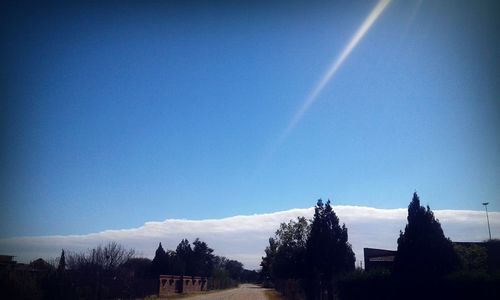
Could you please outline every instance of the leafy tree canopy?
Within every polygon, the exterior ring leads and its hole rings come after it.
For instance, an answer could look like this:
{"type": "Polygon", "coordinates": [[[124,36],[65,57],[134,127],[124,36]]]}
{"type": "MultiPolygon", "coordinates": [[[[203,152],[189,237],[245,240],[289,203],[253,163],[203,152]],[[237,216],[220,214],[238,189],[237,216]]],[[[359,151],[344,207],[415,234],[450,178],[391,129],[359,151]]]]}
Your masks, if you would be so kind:
{"type": "Polygon", "coordinates": [[[303,217],[298,217],[296,221],[292,220],[287,223],[282,223],[277,231],[275,235],[276,251],[274,258],[274,264],[272,273],[272,277],[277,278],[302,278],[304,275],[306,248],[307,241],[310,230],[310,223],[303,217]]]}
{"type": "Polygon", "coordinates": [[[207,244],[201,241],[197,238],[193,243],[192,260],[194,267],[194,274],[201,276],[210,276],[213,270],[214,264],[214,260],[213,249],[209,248],[207,244]]]}

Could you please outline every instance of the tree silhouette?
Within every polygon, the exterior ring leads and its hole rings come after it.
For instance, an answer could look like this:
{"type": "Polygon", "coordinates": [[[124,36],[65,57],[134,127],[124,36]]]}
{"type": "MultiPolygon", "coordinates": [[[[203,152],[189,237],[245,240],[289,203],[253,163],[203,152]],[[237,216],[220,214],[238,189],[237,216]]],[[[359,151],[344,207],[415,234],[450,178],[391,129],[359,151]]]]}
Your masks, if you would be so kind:
{"type": "Polygon", "coordinates": [[[214,260],[213,249],[209,248],[207,244],[201,241],[197,238],[193,243],[193,248],[192,257],[191,261],[194,266],[194,271],[193,275],[202,276],[210,276],[212,272],[214,264],[214,260]]]}
{"type": "Polygon", "coordinates": [[[104,245],[100,245],[95,248],[87,250],[87,253],[71,253],[68,255],[67,266],[72,270],[87,269],[100,270],[108,272],[114,272],[118,266],[124,263],[129,259],[133,257],[136,252],[132,249],[127,249],[122,245],[112,241],[104,245]]]}
{"type": "Polygon", "coordinates": [[[277,244],[274,238],[270,237],[272,238],[269,238],[269,246],[266,247],[265,252],[266,256],[262,257],[261,268],[262,266],[261,274],[262,280],[263,280],[265,284],[267,284],[275,278],[273,278],[273,274],[274,260],[276,255],[277,249],[277,244]]]}
{"type": "Polygon", "coordinates": [[[193,266],[192,259],[193,251],[189,242],[187,239],[183,239],[178,245],[175,252],[176,252],[175,261],[176,259],[176,269],[180,275],[193,275],[194,269],[193,271],[193,266]]]}
{"type": "Polygon", "coordinates": [[[408,207],[408,223],[405,228],[405,231],[400,233],[398,240],[398,246],[394,268],[395,273],[415,277],[438,277],[451,272],[456,269],[458,262],[457,256],[454,250],[450,239],[445,237],[439,221],[435,219],[433,213],[427,205],[427,209],[420,205],[420,200],[417,193],[413,193],[413,198],[408,207]]]}
{"type": "Polygon", "coordinates": [[[57,270],[59,272],[64,272],[66,268],[66,264],[65,255],[64,249],[62,249],[57,270]]]}
{"type": "Polygon", "coordinates": [[[298,217],[296,221],[291,220],[287,223],[281,223],[280,228],[276,231],[275,238],[277,249],[274,259],[273,272],[273,278],[291,278],[296,279],[304,277],[304,268],[306,252],[306,244],[310,230],[310,226],[307,220],[303,217],[298,217]]]}
{"type": "Polygon", "coordinates": [[[152,274],[156,276],[164,274],[168,274],[167,265],[167,255],[165,251],[162,246],[161,241],[155,253],[155,256],[152,262],[151,266],[152,270],[152,274]]]}
{"type": "Polygon", "coordinates": [[[233,279],[234,280],[240,280],[240,277],[244,269],[243,268],[243,264],[240,262],[236,260],[227,260],[225,266],[226,271],[229,273],[229,277],[233,279]]]}
{"type": "Polygon", "coordinates": [[[123,246],[115,242],[108,242],[107,244],[101,245],[82,253],[68,253],[66,262],[68,267],[71,271],[72,280],[85,288],[77,293],[83,292],[80,298],[85,299],[94,299],[109,298],[104,296],[110,291],[106,288],[107,281],[119,277],[119,267],[133,257],[136,252],[132,249],[127,249],[123,246]]]}
{"type": "Polygon", "coordinates": [[[311,283],[308,288],[308,298],[319,298],[318,292],[327,291],[328,299],[333,299],[333,281],[337,275],[354,270],[355,266],[355,257],[350,244],[348,242],[348,233],[345,224],[339,226],[339,220],[332,208],[329,199],[325,206],[320,198],[317,203],[309,237],[307,241],[307,272],[311,283]]]}

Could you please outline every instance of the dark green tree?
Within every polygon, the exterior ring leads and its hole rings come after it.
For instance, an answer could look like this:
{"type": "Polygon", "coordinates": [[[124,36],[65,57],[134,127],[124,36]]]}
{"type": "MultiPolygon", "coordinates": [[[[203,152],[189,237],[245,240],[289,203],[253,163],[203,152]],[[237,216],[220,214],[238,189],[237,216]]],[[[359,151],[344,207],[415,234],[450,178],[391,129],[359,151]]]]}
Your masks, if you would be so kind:
{"type": "Polygon", "coordinates": [[[408,207],[408,211],[407,224],[404,231],[399,233],[397,254],[395,258],[394,272],[397,274],[418,277],[438,277],[454,271],[458,265],[458,259],[450,239],[446,238],[439,222],[434,216],[428,205],[427,208],[420,205],[420,200],[417,193],[413,193],[413,198],[408,207]]]}
{"type": "Polygon", "coordinates": [[[217,270],[225,270],[225,266],[228,260],[226,257],[222,256],[215,256],[214,259],[214,269],[217,270]]]}
{"type": "Polygon", "coordinates": [[[273,260],[272,277],[278,279],[296,279],[304,277],[304,268],[306,252],[306,245],[310,229],[310,226],[307,220],[303,217],[298,217],[296,221],[291,220],[287,223],[281,223],[279,228],[276,232],[274,240],[276,244],[276,252],[273,260]]]}
{"type": "Polygon", "coordinates": [[[223,256],[215,256],[214,259],[214,268],[213,268],[211,284],[214,289],[219,289],[232,287],[236,286],[240,279],[243,271],[243,265],[239,262],[234,260],[230,260],[223,256]]]}
{"type": "Polygon", "coordinates": [[[355,257],[351,246],[348,242],[348,233],[345,224],[339,226],[339,220],[332,208],[329,199],[325,205],[320,198],[315,207],[315,212],[307,242],[306,263],[309,282],[307,289],[308,298],[316,299],[327,290],[328,299],[333,299],[333,281],[341,274],[354,270],[355,266],[355,257]]]}
{"type": "Polygon", "coordinates": [[[57,270],[59,272],[64,272],[66,269],[66,262],[64,249],[62,249],[57,270]]]}
{"type": "Polygon", "coordinates": [[[158,247],[155,253],[155,256],[151,264],[151,272],[154,276],[158,276],[164,274],[168,274],[167,255],[160,242],[158,247]]]}
{"type": "MultiPolygon", "coordinates": [[[[135,258],[131,258],[124,263],[120,267],[120,272],[128,274],[133,274],[129,276],[136,278],[151,278],[151,270],[152,260],[148,258],[136,257],[135,258]]],[[[156,275],[154,279],[157,279],[156,275]]]]}
{"type": "Polygon", "coordinates": [[[193,243],[193,248],[192,257],[191,261],[194,266],[194,271],[193,275],[202,276],[210,276],[213,270],[214,264],[214,260],[213,249],[209,248],[207,244],[201,241],[197,238],[193,243]]]}
{"type": "Polygon", "coordinates": [[[268,284],[274,280],[273,275],[272,277],[273,272],[274,260],[276,255],[277,249],[277,244],[274,238],[270,237],[272,238],[269,238],[269,246],[266,247],[265,252],[266,256],[262,258],[261,264],[260,264],[262,268],[261,273],[261,279],[263,280],[264,284],[268,284]]]}
{"type": "Polygon", "coordinates": [[[176,253],[175,257],[177,273],[181,275],[194,275],[194,265],[192,261],[193,251],[189,242],[187,239],[183,239],[178,245],[175,252],[176,253]]]}
{"type": "Polygon", "coordinates": [[[243,268],[243,264],[240,262],[236,260],[227,260],[225,266],[225,268],[228,273],[230,278],[236,281],[240,281],[240,277],[244,269],[243,268]]]}
{"type": "Polygon", "coordinates": [[[482,245],[474,244],[455,244],[454,249],[457,254],[460,263],[460,267],[461,271],[470,272],[487,272],[488,252],[487,248],[482,245]]]}

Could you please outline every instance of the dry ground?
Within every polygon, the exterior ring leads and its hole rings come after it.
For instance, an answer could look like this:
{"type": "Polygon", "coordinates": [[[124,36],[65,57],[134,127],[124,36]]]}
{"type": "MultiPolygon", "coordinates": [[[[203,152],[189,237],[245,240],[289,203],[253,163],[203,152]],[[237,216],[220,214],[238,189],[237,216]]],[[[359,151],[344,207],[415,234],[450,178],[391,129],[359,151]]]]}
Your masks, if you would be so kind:
{"type": "Polygon", "coordinates": [[[216,292],[201,295],[197,295],[189,296],[182,299],[197,300],[256,300],[281,299],[277,294],[272,291],[253,284],[242,284],[237,288],[216,292]]]}

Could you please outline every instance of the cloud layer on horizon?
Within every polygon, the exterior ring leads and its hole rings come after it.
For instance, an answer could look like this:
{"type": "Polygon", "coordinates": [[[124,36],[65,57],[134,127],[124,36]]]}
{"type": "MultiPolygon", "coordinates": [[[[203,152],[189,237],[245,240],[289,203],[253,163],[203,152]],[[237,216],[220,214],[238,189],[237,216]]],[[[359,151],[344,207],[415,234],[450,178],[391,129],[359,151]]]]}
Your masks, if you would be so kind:
{"type": "MultiPolygon", "coordinates": [[[[311,219],[314,213],[314,207],[304,209],[294,209],[272,213],[236,216],[219,219],[193,220],[173,219],[157,222],[148,222],[137,228],[105,231],[83,235],[17,237],[0,239],[0,254],[16,255],[18,261],[27,262],[40,257],[44,258],[57,257],[62,249],[69,251],[80,251],[90,249],[108,241],[116,241],[127,247],[134,248],[139,255],[152,258],[160,241],[165,248],[174,250],[181,239],[186,238],[191,242],[198,237],[214,249],[215,254],[238,260],[244,263],[246,268],[258,268],[269,238],[273,236],[280,223],[302,216],[311,219]]],[[[363,259],[363,248],[368,247],[375,248],[396,249],[399,231],[405,229],[407,209],[383,209],[355,206],[333,206],[341,223],[345,223],[349,231],[349,241],[352,245],[358,261],[363,259]]],[[[456,210],[435,210],[434,214],[440,221],[446,236],[450,237],[453,241],[481,241],[488,238],[487,225],[484,211],[456,210]]],[[[493,239],[500,231],[500,212],[489,212],[490,222],[493,239]]]]}

